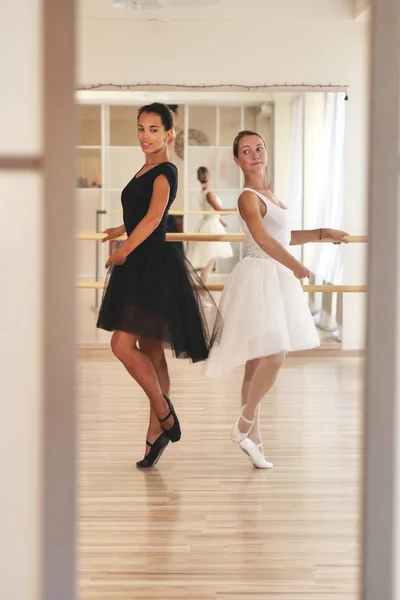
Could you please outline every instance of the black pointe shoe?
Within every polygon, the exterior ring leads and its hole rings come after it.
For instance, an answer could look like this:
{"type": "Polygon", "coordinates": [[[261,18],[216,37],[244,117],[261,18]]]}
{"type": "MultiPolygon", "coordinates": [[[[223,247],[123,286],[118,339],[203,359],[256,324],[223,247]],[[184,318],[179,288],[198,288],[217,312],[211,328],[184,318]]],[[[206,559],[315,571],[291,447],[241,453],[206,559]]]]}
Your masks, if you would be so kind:
{"type": "Polygon", "coordinates": [[[172,404],[169,398],[163,396],[167,403],[170,409],[168,415],[162,419],[159,419],[159,422],[162,424],[168,420],[172,416],[174,420],[172,427],[168,429],[163,428],[166,435],[172,443],[179,441],[181,438],[181,430],[179,421],[172,404]]]}
{"type": "Polygon", "coordinates": [[[137,462],[136,465],[137,468],[150,468],[156,465],[163,453],[170,440],[166,434],[162,433],[155,441],[153,444],[148,441],[145,442],[150,448],[149,452],[142,460],[137,462]]]}

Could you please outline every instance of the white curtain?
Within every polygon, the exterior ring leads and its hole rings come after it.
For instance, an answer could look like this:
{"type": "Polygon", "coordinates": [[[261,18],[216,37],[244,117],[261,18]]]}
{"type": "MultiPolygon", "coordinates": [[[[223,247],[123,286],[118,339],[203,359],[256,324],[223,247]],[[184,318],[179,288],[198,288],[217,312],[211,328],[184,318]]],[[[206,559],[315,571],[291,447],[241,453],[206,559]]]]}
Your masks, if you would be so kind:
{"type": "MultiPolygon", "coordinates": [[[[304,146],[304,96],[300,95],[292,103],[291,145],[290,164],[290,177],[288,203],[291,215],[291,226],[293,230],[298,230],[303,228],[303,188],[304,154],[303,150],[304,146]]],[[[290,250],[293,255],[300,261],[302,252],[301,246],[293,246],[290,250]]]]}
{"type": "MultiPolygon", "coordinates": [[[[319,226],[341,229],[343,225],[343,213],[344,205],[343,188],[344,144],[346,113],[345,93],[326,93],[326,100],[322,164],[320,175],[318,201],[319,212],[318,217],[319,226]]],[[[342,247],[323,243],[315,244],[311,269],[314,275],[314,281],[318,284],[341,284],[343,274],[343,260],[342,247]]],[[[333,336],[339,341],[341,340],[341,310],[338,310],[341,305],[341,298],[335,293],[324,293],[315,295],[312,311],[319,314],[316,318],[316,324],[322,329],[334,332],[333,336]]]]}
{"type": "MultiPolygon", "coordinates": [[[[344,144],[346,109],[345,93],[327,93],[324,131],[322,168],[320,174],[318,205],[319,209],[318,222],[320,227],[342,228],[344,203],[343,190],[344,144]]],[[[311,268],[316,277],[332,284],[341,284],[343,272],[342,247],[324,243],[316,244],[311,268]]]]}

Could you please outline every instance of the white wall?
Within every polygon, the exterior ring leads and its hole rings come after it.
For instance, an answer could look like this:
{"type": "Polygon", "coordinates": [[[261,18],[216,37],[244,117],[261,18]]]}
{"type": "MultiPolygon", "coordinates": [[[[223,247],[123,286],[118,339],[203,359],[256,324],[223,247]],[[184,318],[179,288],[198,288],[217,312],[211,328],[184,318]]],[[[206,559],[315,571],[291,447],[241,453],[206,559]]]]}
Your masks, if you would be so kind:
{"type": "MultiPolygon", "coordinates": [[[[245,26],[238,22],[230,22],[228,27],[219,22],[198,23],[176,22],[167,23],[126,20],[82,20],[80,24],[78,74],[80,84],[112,83],[116,84],[161,83],[172,85],[235,84],[253,85],[262,84],[326,84],[349,85],[345,190],[345,227],[350,233],[361,234],[366,232],[366,187],[365,183],[367,146],[367,58],[368,24],[352,21],[293,21],[259,22],[245,26]]],[[[345,295],[343,348],[359,348],[364,346],[364,296],[345,295]]],[[[359,246],[346,247],[345,283],[365,283],[364,249],[359,246]]]]}
{"type": "Polygon", "coordinates": [[[85,20],[79,23],[79,42],[78,81],[83,84],[103,82],[125,84],[143,82],[202,84],[235,83],[249,84],[282,82],[295,83],[324,83],[351,84],[362,75],[358,49],[365,39],[365,24],[346,21],[320,22],[259,22],[251,25],[233,22],[224,27],[221,22],[197,23],[129,21],[85,20]]]}
{"type": "Polygon", "coordinates": [[[42,252],[42,196],[43,182],[41,174],[18,164],[18,158],[39,156],[42,151],[40,106],[42,86],[40,71],[40,13],[39,2],[25,0],[18,5],[0,6],[0,53],[10,59],[0,61],[2,88],[0,104],[0,218],[6,226],[0,241],[2,261],[2,279],[0,297],[0,359],[1,363],[0,396],[2,403],[2,416],[0,426],[0,527],[1,531],[0,554],[1,571],[0,584],[0,598],[20,600],[40,600],[41,527],[40,498],[42,481],[40,432],[43,390],[42,319],[43,285],[42,252]],[[8,170],[2,164],[4,156],[14,160],[14,171],[8,170]],[[24,38],[24,45],[17,42],[16,30],[24,38]],[[21,12],[27,16],[21,20],[21,12]]]}

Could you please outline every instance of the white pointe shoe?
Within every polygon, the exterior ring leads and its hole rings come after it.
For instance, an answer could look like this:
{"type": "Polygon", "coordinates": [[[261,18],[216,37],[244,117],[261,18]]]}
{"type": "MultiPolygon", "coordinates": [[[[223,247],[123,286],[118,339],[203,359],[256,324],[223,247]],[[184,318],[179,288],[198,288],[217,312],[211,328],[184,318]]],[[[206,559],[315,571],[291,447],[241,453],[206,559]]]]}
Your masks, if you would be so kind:
{"type": "Polygon", "coordinates": [[[240,416],[234,424],[232,430],[232,441],[237,444],[240,444],[249,434],[251,430],[251,426],[255,423],[255,419],[251,421],[243,417],[243,413],[244,405],[243,407],[240,416]],[[246,423],[250,425],[248,431],[244,433],[239,430],[239,423],[241,419],[246,423]]]}
{"type": "Polygon", "coordinates": [[[251,440],[248,437],[240,442],[240,448],[248,455],[254,467],[261,469],[269,469],[273,468],[273,463],[266,460],[260,449],[263,445],[261,443],[257,445],[251,440]]]}

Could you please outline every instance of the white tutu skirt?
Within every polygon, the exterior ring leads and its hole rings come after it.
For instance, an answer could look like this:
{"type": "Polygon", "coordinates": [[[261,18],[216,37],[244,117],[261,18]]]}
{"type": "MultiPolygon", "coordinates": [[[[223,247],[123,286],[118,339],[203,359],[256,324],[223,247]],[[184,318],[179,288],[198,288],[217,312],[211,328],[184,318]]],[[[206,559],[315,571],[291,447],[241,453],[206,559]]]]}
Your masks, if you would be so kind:
{"type": "MultiPolygon", "coordinates": [[[[190,263],[196,268],[203,268],[212,260],[219,259],[227,259],[233,256],[232,245],[228,242],[189,242],[186,256],[190,263]]],[[[194,233],[213,234],[225,234],[226,232],[224,227],[220,221],[219,216],[215,216],[207,217],[202,219],[197,226],[194,233]]]]}
{"type": "Polygon", "coordinates": [[[207,377],[219,378],[227,375],[230,371],[252,359],[268,356],[282,352],[310,349],[320,345],[318,334],[299,280],[295,278],[292,272],[272,259],[247,256],[234,268],[222,295],[219,307],[223,320],[222,336],[218,344],[214,345],[205,366],[205,373],[207,377]]]}

